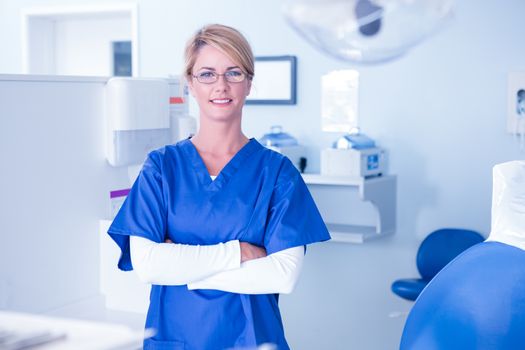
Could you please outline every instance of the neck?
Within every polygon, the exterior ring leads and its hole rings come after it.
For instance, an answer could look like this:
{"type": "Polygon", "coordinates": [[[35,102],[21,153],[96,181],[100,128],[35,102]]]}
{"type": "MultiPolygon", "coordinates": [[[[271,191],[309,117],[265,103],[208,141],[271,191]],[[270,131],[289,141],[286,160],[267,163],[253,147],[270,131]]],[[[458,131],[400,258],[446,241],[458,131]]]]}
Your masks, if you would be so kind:
{"type": "Polygon", "coordinates": [[[194,145],[202,152],[217,154],[224,154],[235,153],[248,142],[248,138],[243,133],[241,129],[240,120],[236,123],[229,123],[217,121],[212,121],[201,119],[201,123],[198,131],[191,139],[194,145]]]}

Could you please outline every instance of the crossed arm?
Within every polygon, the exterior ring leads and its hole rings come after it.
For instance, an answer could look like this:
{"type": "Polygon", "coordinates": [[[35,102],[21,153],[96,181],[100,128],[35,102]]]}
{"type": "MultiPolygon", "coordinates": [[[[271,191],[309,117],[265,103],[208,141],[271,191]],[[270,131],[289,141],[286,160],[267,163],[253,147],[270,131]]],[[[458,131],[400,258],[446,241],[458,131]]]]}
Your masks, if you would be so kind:
{"type": "Polygon", "coordinates": [[[235,240],[220,244],[203,246],[197,245],[187,245],[169,242],[163,243],[157,243],[142,237],[130,236],[131,259],[133,266],[141,280],[146,283],[161,285],[188,285],[188,289],[213,289],[236,293],[249,294],[291,293],[297,281],[304,260],[304,246],[290,248],[267,256],[264,249],[251,244],[235,240]]]}

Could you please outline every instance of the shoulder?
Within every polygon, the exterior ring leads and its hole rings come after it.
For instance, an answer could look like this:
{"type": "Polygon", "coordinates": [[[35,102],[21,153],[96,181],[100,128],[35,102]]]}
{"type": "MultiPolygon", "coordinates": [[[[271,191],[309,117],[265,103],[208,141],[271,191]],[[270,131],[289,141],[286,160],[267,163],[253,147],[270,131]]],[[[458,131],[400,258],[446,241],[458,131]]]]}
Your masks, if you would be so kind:
{"type": "Polygon", "coordinates": [[[278,179],[278,183],[287,182],[298,182],[302,181],[302,177],[298,169],[295,167],[290,159],[284,156],[280,165],[278,179]]]}
{"type": "Polygon", "coordinates": [[[292,162],[289,158],[278,152],[268,148],[261,145],[261,150],[260,152],[264,162],[272,171],[275,176],[275,185],[277,186],[288,183],[294,183],[302,181],[302,177],[298,169],[294,166],[292,162]]]}
{"type": "Polygon", "coordinates": [[[167,147],[163,147],[158,149],[157,149],[150,152],[147,157],[143,164],[142,171],[151,171],[155,172],[160,173],[163,167],[166,152],[165,148],[167,147]]]}
{"type": "Polygon", "coordinates": [[[169,173],[168,168],[173,165],[179,163],[177,154],[181,152],[177,143],[173,145],[167,145],[149,152],[147,157],[142,166],[141,172],[146,174],[148,173],[153,175],[156,177],[164,177],[169,173]]]}
{"type": "Polygon", "coordinates": [[[166,145],[160,148],[154,150],[149,153],[144,163],[144,168],[150,168],[161,173],[168,163],[172,163],[178,158],[181,151],[183,144],[188,140],[182,140],[175,144],[166,145]]]}

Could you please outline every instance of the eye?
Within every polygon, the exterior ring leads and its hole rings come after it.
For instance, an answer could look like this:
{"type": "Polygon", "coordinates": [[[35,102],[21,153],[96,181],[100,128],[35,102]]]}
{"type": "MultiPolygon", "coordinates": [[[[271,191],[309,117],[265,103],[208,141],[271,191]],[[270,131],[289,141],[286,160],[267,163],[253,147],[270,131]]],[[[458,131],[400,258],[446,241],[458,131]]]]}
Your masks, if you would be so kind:
{"type": "Polygon", "coordinates": [[[243,73],[239,71],[231,70],[233,71],[227,71],[225,74],[226,76],[234,78],[239,78],[243,73]]]}
{"type": "Polygon", "coordinates": [[[203,71],[198,74],[198,77],[204,79],[210,79],[215,77],[215,73],[211,71],[203,71]]]}

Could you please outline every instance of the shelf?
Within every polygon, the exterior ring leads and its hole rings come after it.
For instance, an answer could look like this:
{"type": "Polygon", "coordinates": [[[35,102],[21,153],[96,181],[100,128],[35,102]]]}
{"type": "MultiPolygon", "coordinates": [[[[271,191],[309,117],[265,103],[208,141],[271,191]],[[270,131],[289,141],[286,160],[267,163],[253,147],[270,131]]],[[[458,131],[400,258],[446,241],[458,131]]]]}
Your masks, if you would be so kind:
{"type": "Polygon", "coordinates": [[[364,183],[365,179],[361,177],[337,176],[330,176],[318,174],[302,174],[303,179],[307,184],[318,185],[331,185],[354,186],[360,186],[364,183]]]}
{"type": "Polygon", "coordinates": [[[326,223],[332,237],[331,242],[356,243],[363,243],[370,240],[380,238],[394,233],[396,225],[396,176],[392,175],[387,175],[369,178],[341,176],[329,176],[318,174],[303,174],[303,179],[308,186],[338,186],[357,187],[360,201],[369,201],[375,209],[376,213],[375,225],[352,225],[336,223],[326,223]]]}
{"type": "Polygon", "coordinates": [[[353,243],[363,243],[367,241],[387,236],[392,234],[395,232],[393,230],[376,233],[376,226],[368,226],[352,225],[338,224],[326,223],[328,229],[332,238],[329,242],[353,243]]]}

